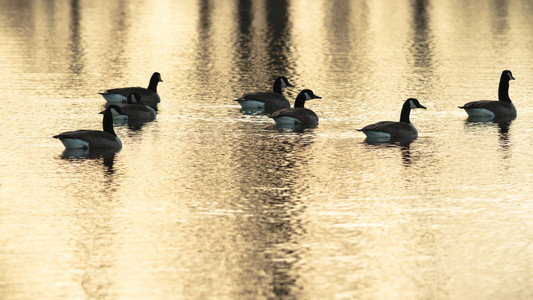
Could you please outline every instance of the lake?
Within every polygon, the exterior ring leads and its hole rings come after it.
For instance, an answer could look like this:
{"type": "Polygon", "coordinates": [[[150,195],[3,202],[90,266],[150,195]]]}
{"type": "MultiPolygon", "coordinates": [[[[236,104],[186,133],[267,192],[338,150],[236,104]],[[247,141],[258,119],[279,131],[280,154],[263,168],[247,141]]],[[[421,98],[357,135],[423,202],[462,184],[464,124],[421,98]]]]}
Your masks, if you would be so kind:
{"type": "Polygon", "coordinates": [[[0,0],[0,94],[3,100],[0,154],[0,299],[533,299],[533,40],[533,1],[310,0],[82,1],[0,0]],[[157,120],[136,126],[117,124],[114,129],[124,144],[121,151],[68,152],[53,135],[74,129],[102,129],[102,112],[107,102],[97,93],[109,88],[147,85],[153,71],[161,74],[157,120]],[[283,90],[292,104],[299,91],[307,88],[323,98],[305,102],[320,118],[318,127],[302,131],[278,130],[269,116],[243,113],[235,99],[247,92],[270,91],[277,76],[286,76],[295,87],[283,90]],[[507,69],[514,72],[509,91],[519,115],[511,122],[472,122],[458,106],[473,100],[497,100],[500,74],[507,69]],[[403,102],[412,96],[428,109],[413,110],[410,117],[420,136],[410,143],[370,143],[358,129],[381,120],[398,121],[403,102]]]}

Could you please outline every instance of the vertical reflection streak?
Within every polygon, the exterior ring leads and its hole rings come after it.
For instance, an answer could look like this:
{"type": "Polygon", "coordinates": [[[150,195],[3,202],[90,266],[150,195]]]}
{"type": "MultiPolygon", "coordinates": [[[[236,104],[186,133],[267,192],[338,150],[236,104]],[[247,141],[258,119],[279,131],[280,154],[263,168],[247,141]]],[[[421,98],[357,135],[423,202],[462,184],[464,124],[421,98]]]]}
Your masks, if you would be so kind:
{"type": "Polygon", "coordinates": [[[511,68],[507,66],[508,62],[506,58],[506,54],[509,50],[509,29],[508,18],[509,12],[508,5],[509,1],[501,0],[493,0],[490,5],[492,18],[491,17],[492,22],[491,27],[495,42],[493,46],[494,50],[497,54],[496,57],[502,60],[495,62],[500,66],[496,69],[507,68],[511,68]]]}
{"type": "Polygon", "coordinates": [[[493,31],[496,36],[502,37],[506,37],[509,31],[508,18],[509,11],[508,13],[508,5],[509,1],[501,0],[493,0],[491,5],[493,18],[492,17],[493,22],[492,27],[493,31]]]}
{"type": "Polygon", "coordinates": [[[111,29],[109,33],[109,37],[106,43],[107,49],[105,57],[107,61],[107,65],[114,66],[111,68],[106,68],[104,75],[111,80],[115,78],[124,78],[126,73],[128,62],[127,47],[130,34],[132,30],[130,21],[131,17],[131,13],[128,9],[127,1],[123,0],[119,0],[111,14],[116,16],[113,20],[111,29]]]}
{"type": "Polygon", "coordinates": [[[210,75],[213,68],[212,56],[214,48],[212,38],[212,21],[211,19],[213,11],[213,3],[209,0],[200,0],[198,3],[199,16],[198,14],[198,30],[196,62],[197,63],[196,72],[197,80],[200,82],[210,82],[210,75]]]}
{"type": "Polygon", "coordinates": [[[291,28],[289,18],[290,18],[288,8],[289,4],[288,0],[273,0],[266,3],[267,8],[266,12],[268,47],[267,52],[269,57],[268,66],[269,71],[279,75],[288,76],[290,61],[290,42],[291,36],[290,32],[291,28]]]}
{"type": "Polygon", "coordinates": [[[412,53],[413,58],[414,76],[419,82],[412,84],[416,85],[420,83],[425,83],[435,79],[433,77],[433,59],[434,55],[432,50],[433,46],[433,35],[430,28],[430,16],[428,11],[430,6],[429,0],[411,0],[412,16],[412,23],[413,37],[412,44],[410,48],[412,53]]]}
{"type": "Polygon", "coordinates": [[[264,260],[263,265],[264,272],[271,278],[271,282],[265,288],[271,291],[265,295],[269,297],[273,295],[277,298],[296,297],[301,290],[297,285],[299,277],[297,268],[304,250],[299,241],[305,230],[301,217],[306,207],[298,200],[307,189],[307,185],[299,180],[302,176],[302,170],[308,164],[306,150],[313,142],[312,136],[298,135],[286,137],[276,135],[268,137],[263,136],[253,141],[244,140],[240,151],[236,153],[239,157],[241,172],[247,176],[242,177],[241,199],[248,199],[251,218],[248,223],[243,224],[242,232],[252,231],[248,236],[249,243],[256,246],[249,255],[244,255],[245,259],[242,263],[246,265],[253,261],[264,260]],[[246,145],[254,145],[252,148],[246,145]]]}
{"type": "Polygon", "coordinates": [[[236,36],[233,43],[234,51],[234,68],[236,69],[233,76],[236,77],[233,81],[238,81],[243,86],[250,87],[254,86],[252,82],[258,82],[257,78],[249,79],[249,76],[257,73],[258,72],[253,72],[254,66],[257,62],[253,57],[253,41],[254,37],[252,23],[253,23],[252,4],[251,0],[238,0],[237,7],[237,25],[236,36]]]}
{"type": "Polygon", "coordinates": [[[236,54],[238,57],[238,61],[237,63],[243,74],[250,70],[248,68],[251,56],[251,50],[252,46],[251,44],[253,37],[252,23],[253,19],[252,14],[252,4],[250,0],[238,0],[237,9],[237,21],[238,31],[237,42],[238,48],[236,54]]]}
{"type": "Polygon", "coordinates": [[[70,40],[69,49],[71,52],[71,61],[70,68],[74,75],[79,76],[83,74],[84,69],[84,65],[83,61],[84,57],[84,50],[82,45],[81,28],[81,18],[80,9],[81,11],[79,0],[71,0],[70,7],[70,26],[71,36],[70,40]]]}
{"type": "Polygon", "coordinates": [[[331,58],[330,64],[333,70],[340,70],[334,74],[342,73],[346,69],[350,70],[354,69],[352,65],[353,61],[351,54],[353,51],[353,41],[352,30],[354,26],[352,22],[352,0],[342,0],[333,2],[328,1],[324,2],[325,10],[330,12],[324,15],[326,19],[325,24],[328,31],[325,36],[328,41],[327,44],[331,49],[329,49],[330,55],[327,56],[331,58]]]}

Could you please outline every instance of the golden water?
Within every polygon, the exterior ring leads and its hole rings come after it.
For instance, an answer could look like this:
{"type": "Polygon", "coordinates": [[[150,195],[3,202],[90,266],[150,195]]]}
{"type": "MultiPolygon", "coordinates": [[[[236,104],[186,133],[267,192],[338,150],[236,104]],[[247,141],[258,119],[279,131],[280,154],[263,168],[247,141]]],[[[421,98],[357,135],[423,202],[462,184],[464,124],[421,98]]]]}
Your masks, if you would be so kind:
{"type": "Polygon", "coordinates": [[[0,95],[2,99],[0,145],[0,298],[5,299],[413,299],[533,299],[533,99],[533,35],[533,5],[528,1],[343,1],[247,1],[140,1],[35,1],[0,0],[0,95]],[[119,124],[115,129],[124,144],[122,151],[73,158],[52,135],[72,129],[100,129],[104,100],[96,93],[102,89],[134,85],[146,86],[153,71],[162,73],[157,121],[134,128],[119,124]],[[286,91],[292,100],[302,88],[309,88],[323,98],[305,104],[320,116],[319,128],[301,133],[277,131],[268,117],[242,114],[234,98],[248,91],[270,90],[274,77],[284,74],[296,87],[286,91]],[[429,109],[413,111],[411,119],[420,137],[408,146],[367,144],[358,128],[380,120],[397,120],[405,98],[415,97],[429,109]],[[509,124],[467,122],[465,113],[456,107],[474,99],[496,99],[499,76],[505,68],[513,71],[510,94],[518,110],[518,118],[509,124]]]}

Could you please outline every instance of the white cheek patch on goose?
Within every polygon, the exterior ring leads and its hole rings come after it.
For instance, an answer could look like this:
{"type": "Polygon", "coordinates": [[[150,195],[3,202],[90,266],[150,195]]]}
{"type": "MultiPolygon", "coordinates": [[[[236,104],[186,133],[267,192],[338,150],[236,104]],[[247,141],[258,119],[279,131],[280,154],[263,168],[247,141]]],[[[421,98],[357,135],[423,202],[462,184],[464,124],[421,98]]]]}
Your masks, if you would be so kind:
{"type": "Polygon", "coordinates": [[[113,117],[120,116],[120,113],[116,110],[113,108],[111,108],[112,115],[113,117]]]}
{"type": "Polygon", "coordinates": [[[417,108],[417,107],[413,101],[412,100],[408,101],[410,102],[410,108],[412,109],[417,108]]]}

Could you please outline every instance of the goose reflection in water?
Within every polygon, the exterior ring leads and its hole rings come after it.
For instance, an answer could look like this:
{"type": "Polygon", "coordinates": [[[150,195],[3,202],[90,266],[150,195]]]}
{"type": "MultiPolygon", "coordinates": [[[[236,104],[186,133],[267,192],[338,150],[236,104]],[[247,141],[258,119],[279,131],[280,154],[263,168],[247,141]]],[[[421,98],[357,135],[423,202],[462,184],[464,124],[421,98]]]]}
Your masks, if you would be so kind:
{"type": "Polygon", "coordinates": [[[511,120],[507,118],[501,118],[495,119],[483,117],[468,117],[465,122],[465,127],[468,128],[474,128],[491,127],[495,125],[497,125],[500,133],[508,133],[510,126],[513,121],[511,118],[511,120]]]}
{"type": "Polygon", "coordinates": [[[154,122],[152,121],[134,120],[128,120],[127,123],[128,129],[130,129],[132,131],[140,131],[147,123],[154,122]]]}
{"type": "Polygon", "coordinates": [[[472,131],[482,128],[486,128],[497,127],[498,132],[498,136],[501,149],[506,152],[510,149],[510,128],[513,120],[501,121],[495,121],[491,119],[484,118],[484,119],[469,117],[465,122],[465,126],[467,130],[472,131]]]}
{"type": "Polygon", "coordinates": [[[62,159],[72,160],[75,159],[86,159],[95,160],[102,159],[103,165],[108,167],[108,173],[114,173],[113,168],[115,156],[117,152],[111,149],[65,149],[61,156],[62,159]]]}
{"type": "Polygon", "coordinates": [[[374,141],[367,139],[365,139],[364,143],[370,146],[380,149],[399,149],[401,156],[402,161],[404,166],[406,167],[410,166],[413,162],[413,158],[412,158],[410,146],[414,139],[408,139],[401,141],[396,141],[392,142],[388,141],[374,141]]]}
{"type": "Polygon", "coordinates": [[[409,148],[411,144],[412,143],[417,139],[415,138],[405,138],[393,140],[388,140],[388,141],[380,139],[368,138],[368,137],[363,141],[368,145],[372,145],[376,146],[377,145],[381,145],[387,147],[392,147],[399,146],[402,148],[409,148]]]}
{"type": "Polygon", "coordinates": [[[497,125],[498,125],[499,139],[500,149],[507,153],[511,146],[511,145],[509,137],[510,137],[509,130],[512,120],[507,122],[498,122],[497,125]]]}

